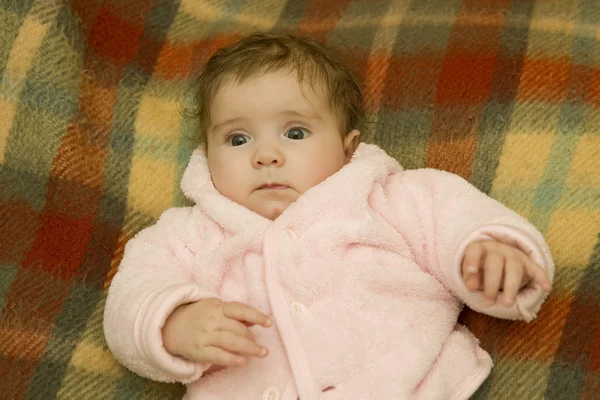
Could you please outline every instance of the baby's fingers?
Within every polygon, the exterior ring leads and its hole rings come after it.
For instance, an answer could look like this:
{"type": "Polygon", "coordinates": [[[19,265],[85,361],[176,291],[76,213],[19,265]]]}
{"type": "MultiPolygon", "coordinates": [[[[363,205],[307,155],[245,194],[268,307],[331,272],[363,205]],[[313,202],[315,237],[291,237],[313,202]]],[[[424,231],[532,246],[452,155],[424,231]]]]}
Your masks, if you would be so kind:
{"type": "Polygon", "coordinates": [[[498,253],[490,252],[487,255],[484,265],[484,292],[486,301],[488,304],[492,304],[496,302],[499,289],[500,288],[504,272],[504,257],[498,253]]]}
{"type": "Polygon", "coordinates": [[[525,262],[525,266],[528,276],[533,280],[540,284],[540,285],[544,291],[549,292],[552,288],[552,284],[546,272],[543,268],[533,261],[527,257],[525,262]]]}
{"type": "Polygon", "coordinates": [[[524,271],[523,263],[520,259],[512,258],[507,258],[506,260],[503,290],[503,302],[505,306],[509,307],[513,305],[522,282],[524,271]]]}
{"type": "Polygon", "coordinates": [[[198,361],[215,365],[219,366],[230,367],[237,367],[245,365],[247,361],[244,357],[236,355],[217,347],[213,346],[206,346],[201,349],[198,354],[198,361]]]}
{"type": "Polygon", "coordinates": [[[230,318],[224,318],[220,323],[218,330],[223,331],[229,331],[241,336],[245,337],[250,340],[254,342],[256,341],[254,335],[250,330],[247,325],[234,319],[230,318]]]}
{"type": "Polygon", "coordinates": [[[245,337],[236,334],[232,332],[224,331],[218,331],[213,333],[210,342],[211,345],[236,354],[259,357],[266,357],[268,353],[267,349],[250,340],[245,337]]]}
{"type": "Polygon", "coordinates": [[[462,269],[463,279],[467,287],[470,291],[474,291],[479,288],[480,280],[480,268],[481,260],[485,252],[484,244],[478,243],[472,243],[466,248],[464,258],[463,257],[462,269]]]}
{"type": "Polygon", "coordinates": [[[230,302],[224,304],[223,309],[225,316],[235,319],[242,322],[246,322],[251,324],[260,325],[266,327],[270,327],[272,323],[271,319],[261,312],[245,304],[237,302],[230,302]]]}

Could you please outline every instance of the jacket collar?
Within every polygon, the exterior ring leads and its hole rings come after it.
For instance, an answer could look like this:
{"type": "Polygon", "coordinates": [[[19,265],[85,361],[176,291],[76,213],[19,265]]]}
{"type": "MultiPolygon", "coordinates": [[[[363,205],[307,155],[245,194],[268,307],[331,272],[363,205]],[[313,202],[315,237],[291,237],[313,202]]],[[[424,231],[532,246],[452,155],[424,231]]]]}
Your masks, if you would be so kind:
{"type": "Polygon", "coordinates": [[[274,222],[232,201],[219,193],[213,185],[206,157],[203,150],[199,148],[194,151],[183,175],[181,186],[184,193],[204,213],[226,230],[232,232],[252,231],[257,233],[263,231],[273,224],[282,224],[298,233],[320,221],[346,219],[357,213],[367,213],[368,204],[367,200],[375,182],[384,184],[388,176],[401,170],[400,164],[375,145],[360,143],[350,162],[333,175],[304,193],[293,203],[274,222]]]}

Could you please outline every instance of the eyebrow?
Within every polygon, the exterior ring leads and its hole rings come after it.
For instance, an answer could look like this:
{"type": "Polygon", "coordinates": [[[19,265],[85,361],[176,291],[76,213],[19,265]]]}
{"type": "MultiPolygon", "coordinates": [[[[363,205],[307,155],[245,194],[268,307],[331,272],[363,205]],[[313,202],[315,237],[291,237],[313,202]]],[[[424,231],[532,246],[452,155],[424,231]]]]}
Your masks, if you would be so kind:
{"type": "MultiPolygon", "coordinates": [[[[316,112],[307,113],[303,113],[293,110],[285,110],[287,111],[282,111],[277,114],[280,115],[287,116],[323,120],[322,116],[316,112]]],[[[243,117],[233,117],[235,118],[228,119],[224,121],[212,126],[210,130],[213,132],[217,131],[225,126],[242,122],[247,121],[247,118],[243,117]]]]}
{"type": "Polygon", "coordinates": [[[229,119],[222,122],[218,124],[212,126],[210,130],[214,132],[222,128],[227,125],[239,123],[247,120],[247,118],[241,117],[235,117],[230,119],[229,119]]]}
{"type": "Polygon", "coordinates": [[[305,113],[301,113],[294,110],[287,110],[279,113],[279,115],[292,116],[306,118],[316,119],[320,120],[323,119],[321,115],[316,112],[305,113]]]}

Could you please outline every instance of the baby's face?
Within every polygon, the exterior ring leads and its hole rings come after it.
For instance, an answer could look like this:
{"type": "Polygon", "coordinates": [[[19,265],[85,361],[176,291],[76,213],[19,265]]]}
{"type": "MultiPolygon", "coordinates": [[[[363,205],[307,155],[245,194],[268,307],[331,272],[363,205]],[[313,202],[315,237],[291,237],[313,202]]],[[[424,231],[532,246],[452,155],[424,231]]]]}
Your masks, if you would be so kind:
{"type": "Polygon", "coordinates": [[[275,219],[303,193],[339,170],[350,158],[356,147],[359,132],[355,130],[343,139],[337,119],[332,113],[322,88],[318,85],[300,84],[295,75],[283,70],[247,78],[242,84],[226,83],[217,92],[211,105],[211,123],[207,133],[208,146],[207,151],[208,163],[214,185],[220,193],[239,204],[269,219],[275,219]]]}

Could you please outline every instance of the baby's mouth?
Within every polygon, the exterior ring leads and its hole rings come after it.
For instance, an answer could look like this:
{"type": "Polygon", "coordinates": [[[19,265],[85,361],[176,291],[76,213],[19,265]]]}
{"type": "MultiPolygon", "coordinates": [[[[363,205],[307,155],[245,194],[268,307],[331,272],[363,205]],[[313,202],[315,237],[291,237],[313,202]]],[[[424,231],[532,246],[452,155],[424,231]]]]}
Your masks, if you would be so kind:
{"type": "Polygon", "coordinates": [[[281,190],[289,188],[287,187],[289,186],[285,185],[274,183],[270,183],[268,184],[264,184],[259,187],[258,190],[281,190]]]}

